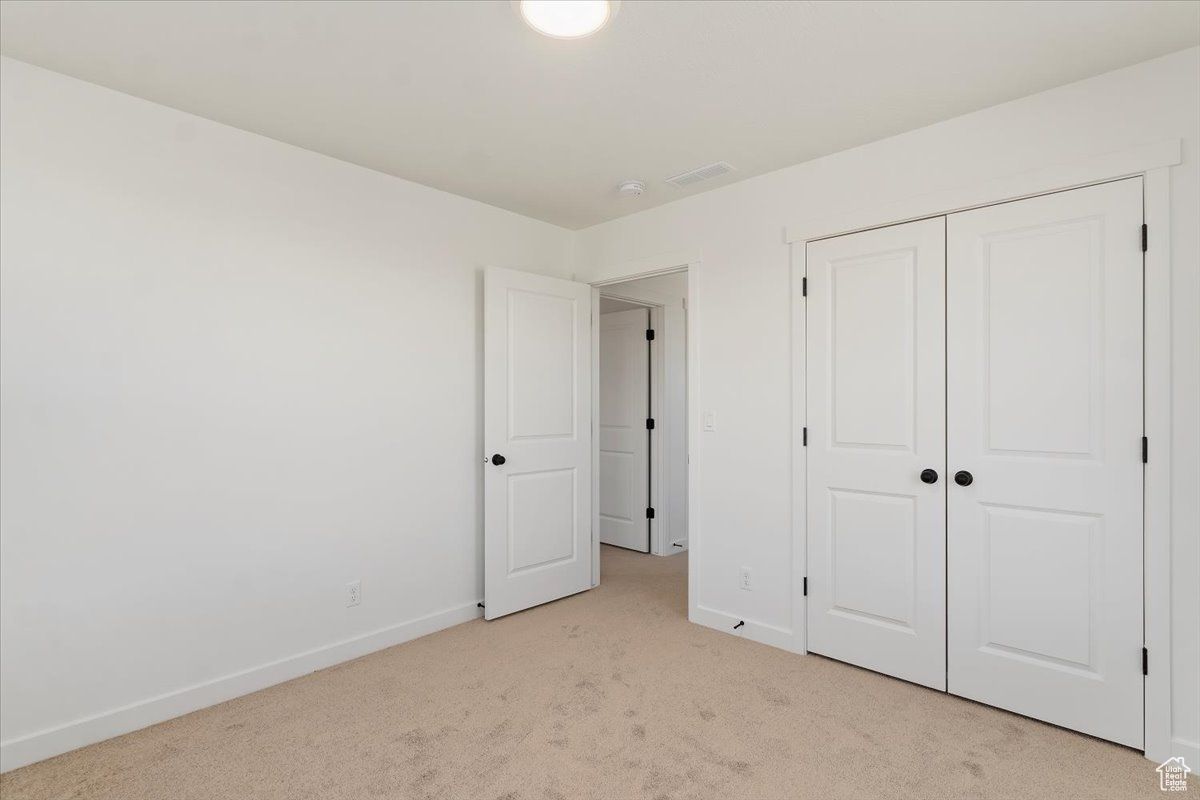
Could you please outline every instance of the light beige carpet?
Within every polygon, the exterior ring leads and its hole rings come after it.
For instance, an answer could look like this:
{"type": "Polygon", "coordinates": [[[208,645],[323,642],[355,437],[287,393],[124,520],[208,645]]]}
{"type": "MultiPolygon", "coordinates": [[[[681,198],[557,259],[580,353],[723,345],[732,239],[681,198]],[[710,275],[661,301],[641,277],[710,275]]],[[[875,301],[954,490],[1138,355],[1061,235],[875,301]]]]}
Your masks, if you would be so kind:
{"type": "Polygon", "coordinates": [[[529,800],[557,798],[747,798],[1117,798],[1160,797],[1154,766],[1137,752],[816,656],[802,658],[686,622],[686,555],[658,558],[605,547],[601,588],[490,623],[476,621],[135,733],[0,776],[2,800],[76,798],[135,800],[442,798],[529,800]]]}

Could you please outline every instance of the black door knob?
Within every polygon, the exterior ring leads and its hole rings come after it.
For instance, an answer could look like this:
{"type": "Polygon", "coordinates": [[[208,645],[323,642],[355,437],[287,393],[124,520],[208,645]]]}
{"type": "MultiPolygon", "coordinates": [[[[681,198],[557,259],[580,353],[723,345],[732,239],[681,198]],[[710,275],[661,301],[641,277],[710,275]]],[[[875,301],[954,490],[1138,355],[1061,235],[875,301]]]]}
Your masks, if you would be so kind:
{"type": "Polygon", "coordinates": [[[971,473],[964,470],[960,470],[954,475],[954,480],[957,485],[965,487],[971,485],[973,482],[973,477],[971,473]]]}
{"type": "Polygon", "coordinates": [[[506,459],[503,455],[499,454],[494,454],[491,458],[491,464],[498,466],[502,465],[506,463],[506,459]]]}
{"type": "Polygon", "coordinates": [[[933,484],[937,482],[938,478],[938,474],[935,470],[926,468],[920,474],[921,481],[927,484],[933,484]]]}

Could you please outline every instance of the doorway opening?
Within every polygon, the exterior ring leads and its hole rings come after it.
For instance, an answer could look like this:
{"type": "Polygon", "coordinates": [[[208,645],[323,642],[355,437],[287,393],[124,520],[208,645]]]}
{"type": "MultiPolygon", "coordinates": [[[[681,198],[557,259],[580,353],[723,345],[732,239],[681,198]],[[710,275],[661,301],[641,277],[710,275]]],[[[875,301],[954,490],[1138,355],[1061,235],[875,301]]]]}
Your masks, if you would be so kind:
{"type": "Polygon", "coordinates": [[[597,468],[597,535],[600,545],[666,558],[688,551],[687,268],[672,272],[607,284],[598,288],[597,352],[598,356],[595,461],[597,468]]]}
{"type": "MultiPolygon", "coordinates": [[[[652,270],[637,270],[591,284],[491,266],[483,274],[483,509],[484,618],[491,620],[598,587],[602,554],[600,536],[600,286],[609,298],[631,304],[640,311],[641,355],[649,360],[642,372],[650,416],[638,417],[626,427],[640,432],[644,482],[625,484],[645,493],[639,510],[605,514],[631,523],[632,547],[605,547],[624,561],[609,559],[616,577],[622,565],[640,575],[670,572],[674,580],[650,582],[695,619],[695,558],[643,558],[643,554],[678,555],[697,548],[696,510],[686,488],[697,483],[697,463],[690,458],[689,432],[698,428],[688,409],[695,406],[697,375],[693,368],[699,316],[686,308],[698,289],[698,260],[652,270]]],[[[633,414],[646,414],[645,406],[632,405],[633,414]]]]}

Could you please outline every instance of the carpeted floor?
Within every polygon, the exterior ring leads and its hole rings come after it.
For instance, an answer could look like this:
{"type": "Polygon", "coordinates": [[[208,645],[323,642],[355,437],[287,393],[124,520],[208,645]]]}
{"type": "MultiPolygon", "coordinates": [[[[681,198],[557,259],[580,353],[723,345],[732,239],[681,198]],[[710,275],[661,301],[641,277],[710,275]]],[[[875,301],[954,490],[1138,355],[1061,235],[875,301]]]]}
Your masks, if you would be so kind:
{"type": "Polygon", "coordinates": [[[493,622],[475,621],[227,703],[0,776],[2,800],[77,798],[136,800],[455,798],[470,800],[538,800],[554,798],[693,798],[765,800],[776,798],[1128,798],[1160,796],[1155,766],[1134,751],[822,658],[801,657],[686,623],[686,555],[660,558],[605,547],[601,588],[493,622]]]}

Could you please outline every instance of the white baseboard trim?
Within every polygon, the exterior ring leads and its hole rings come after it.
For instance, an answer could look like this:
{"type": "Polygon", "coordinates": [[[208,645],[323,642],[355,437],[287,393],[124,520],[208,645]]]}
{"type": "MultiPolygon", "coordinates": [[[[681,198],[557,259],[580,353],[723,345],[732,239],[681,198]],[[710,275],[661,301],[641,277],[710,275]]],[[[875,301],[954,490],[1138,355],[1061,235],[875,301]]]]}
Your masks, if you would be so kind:
{"type": "Polygon", "coordinates": [[[1175,757],[1179,756],[1183,757],[1190,767],[1198,773],[1200,773],[1200,742],[1192,741],[1176,737],[1172,741],[1172,749],[1171,756],[1175,757]]]}
{"type": "Polygon", "coordinates": [[[110,738],[137,730],[339,664],[482,616],[482,609],[472,602],[275,661],[48,729],[0,743],[0,772],[5,772],[110,738]]]}
{"type": "Polygon", "coordinates": [[[689,616],[690,621],[710,628],[791,652],[796,652],[793,633],[791,630],[751,620],[743,620],[738,617],[703,606],[697,606],[689,616]],[[733,628],[740,622],[745,622],[740,628],[733,628]]]}
{"type": "Polygon", "coordinates": [[[1169,741],[1169,748],[1165,740],[1160,746],[1154,747],[1148,736],[1147,741],[1148,746],[1144,751],[1144,758],[1157,764],[1165,761],[1173,757],[1183,757],[1189,766],[1200,773],[1200,770],[1196,765],[1200,765],[1200,743],[1179,737],[1175,737],[1169,741]]]}

